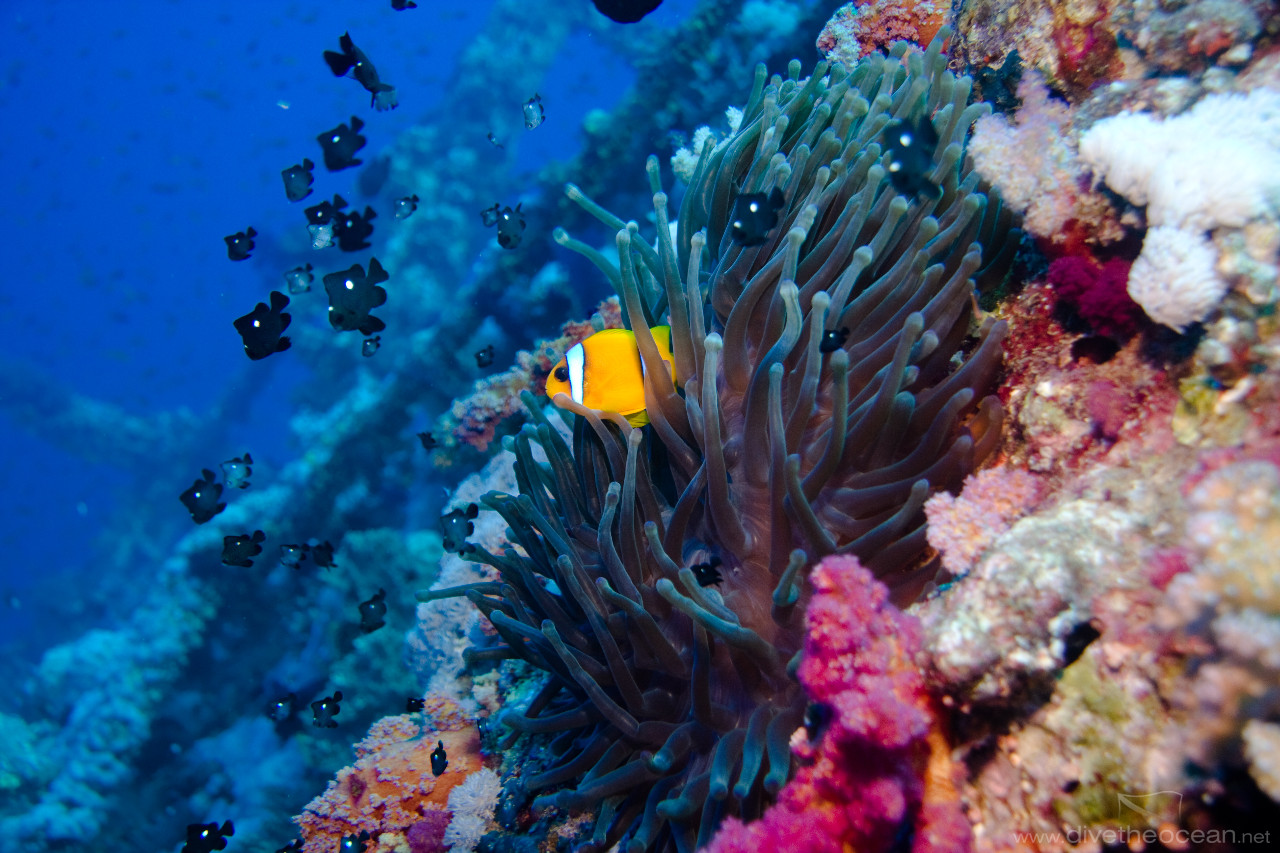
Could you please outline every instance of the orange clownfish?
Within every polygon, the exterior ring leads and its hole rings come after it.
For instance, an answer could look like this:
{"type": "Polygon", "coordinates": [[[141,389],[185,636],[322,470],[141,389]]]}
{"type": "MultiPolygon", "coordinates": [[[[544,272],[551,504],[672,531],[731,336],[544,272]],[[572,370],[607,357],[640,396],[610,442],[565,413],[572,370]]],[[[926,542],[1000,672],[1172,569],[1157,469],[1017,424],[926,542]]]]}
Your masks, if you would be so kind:
{"type": "MultiPolygon", "coordinates": [[[[557,393],[563,393],[582,406],[597,411],[617,412],[638,428],[650,420],[645,409],[644,370],[634,333],[624,329],[608,329],[599,332],[572,346],[547,379],[546,394],[554,400],[557,393]]],[[[669,326],[656,326],[650,329],[660,355],[670,368],[676,381],[669,326]]]]}

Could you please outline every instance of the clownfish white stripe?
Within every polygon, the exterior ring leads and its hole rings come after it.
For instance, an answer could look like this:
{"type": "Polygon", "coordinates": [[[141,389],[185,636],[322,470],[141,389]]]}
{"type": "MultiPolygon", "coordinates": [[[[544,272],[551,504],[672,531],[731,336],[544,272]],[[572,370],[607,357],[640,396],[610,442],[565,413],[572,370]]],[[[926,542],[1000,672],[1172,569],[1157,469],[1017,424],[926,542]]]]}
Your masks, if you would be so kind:
{"type": "MultiPolygon", "coordinates": [[[[554,400],[561,394],[578,405],[596,412],[613,412],[621,415],[634,427],[641,427],[648,423],[645,394],[645,365],[639,354],[634,334],[625,329],[605,329],[570,347],[562,360],[557,363],[546,378],[546,394],[554,400]]],[[[674,389],[680,386],[674,372],[674,358],[670,348],[670,329],[665,326],[655,326],[652,330],[655,344],[662,359],[664,370],[672,370],[669,379],[674,389]]]]}
{"type": "Polygon", "coordinates": [[[584,397],[585,350],[582,343],[577,343],[566,352],[566,361],[569,372],[570,395],[575,403],[582,404],[584,397]]]}

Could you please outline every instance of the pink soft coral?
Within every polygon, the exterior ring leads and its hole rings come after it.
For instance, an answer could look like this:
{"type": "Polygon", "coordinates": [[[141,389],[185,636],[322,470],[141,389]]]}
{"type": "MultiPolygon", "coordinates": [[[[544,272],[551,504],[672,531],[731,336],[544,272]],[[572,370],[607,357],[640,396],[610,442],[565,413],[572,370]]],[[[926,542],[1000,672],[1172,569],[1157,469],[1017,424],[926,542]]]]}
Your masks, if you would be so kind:
{"type": "Polygon", "coordinates": [[[970,570],[982,553],[1018,519],[1038,503],[1041,489],[1037,478],[1026,470],[1002,467],[987,469],[966,478],[962,492],[958,497],[945,492],[936,493],[924,505],[929,524],[926,533],[929,544],[940,552],[943,566],[954,575],[961,575],[970,570]]]}
{"type": "Polygon", "coordinates": [[[910,850],[961,853],[971,848],[971,833],[957,802],[931,702],[914,660],[921,647],[920,623],[889,603],[887,589],[851,556],[832,556],[821,562],[810,576],[815,592],[806,614],[807,634],[799,678],[813,700],[832,711],[825,732],[812,742],[803,728],[793,736],[793,749],[804,764],[760,820],[748,825],[730,818],[707,849],[712,853],[770,853],[910,850]]]}

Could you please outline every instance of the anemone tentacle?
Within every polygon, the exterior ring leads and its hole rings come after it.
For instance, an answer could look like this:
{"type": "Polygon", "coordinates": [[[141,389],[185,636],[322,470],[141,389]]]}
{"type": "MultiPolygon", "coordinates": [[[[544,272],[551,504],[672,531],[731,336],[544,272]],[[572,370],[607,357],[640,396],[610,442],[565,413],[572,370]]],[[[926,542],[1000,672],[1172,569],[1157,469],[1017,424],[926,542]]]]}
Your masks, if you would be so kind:
{"type": "Polygon", "coordinates": [[[560,437],[531,395],[524,396],[533,422],[505,444],[516,453],[518,498],[491,492],[481,501],[510,524],[514,546],[501,555],[479,552],[501,581],[422,594],[424,599],[466,594],[489,616],[498,634],[495,658],[520,657],[546,672],[547,684],[524,713],[508,710],[501,719],[516,732],[558,733],[559,759],[526,782],[536,809],[601,807],[592,839],[580,849],[601,851],[620,841],[628,852],[695,849],[727,815],[755,817],[790,774],[789,735],[801,722],[806,700],[793,675],[802,644],[807,566],[830,552],[853,552],[903,600],[911,600],[938,570],[924,539],[923,501],[934,491],[954,488],[995,448],[1003,413],[988,391],[999,367],[1003,323],[973,324],[975,277],[1000,275],[1014,232],[1008,215],[962,163],[967,130],[987,105],[967,103],[971,81],[951,75],[941,52],[945,29],[928,49],[870,56],[851,69],[820,64],[806,80],[794,61],[785,79],[758,68],[740,129],[723,143],[706,142],[672,229],[655,157],[647,164],[657,226],[656,249],[627,223],[570,186],[569,196],[617,232],[618,264],[559,230],[555,240],[594,262],[618,291],[645,370],[645,399],[652,426],[641,429],[559,397],[555,402],[576,414],[571,444],[560,437]],[[881,133],[891,121],[932,121],[940,140],[928,178],[938,186],[937,198],[904,196],[894,189],[881,133]],[[786,201],[762,245],[743,246],[730,238],[731,208],[738,192],[768,192],[777,187],[786,201]],[[649,329],[660,321],[668,325],[680,390],[675,389],[649,329]],[[703,588],[690,566],[718,558],[722,581],[703,588]],[[849,335],[831,352],[827,341],[843,327],[849,335]]]}

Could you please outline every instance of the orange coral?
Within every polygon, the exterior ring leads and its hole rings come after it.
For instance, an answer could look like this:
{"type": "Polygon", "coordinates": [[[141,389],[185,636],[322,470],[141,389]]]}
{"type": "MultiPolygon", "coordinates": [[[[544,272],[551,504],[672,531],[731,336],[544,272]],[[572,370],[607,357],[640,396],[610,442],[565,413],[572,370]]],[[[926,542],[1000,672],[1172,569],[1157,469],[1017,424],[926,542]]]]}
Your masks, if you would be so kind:
{"type": "Polygon", "coordinates": [[[354,746],[357,758],[355,765],[341,769],[324,794],[311,801],[296,820],[304,836],[306,853],[332,853],[343,837],[366,831],[370,836],[366,853],[387,853],[403,843],[413,826],[429,818],[437,823],[448,811],[449,792],[482,766],[479,733],[452,700],[430,695],[422,713],[387,717],[373,724],[366,736],[354,746]],[[438,777],[433,774],[430,755],[442,741],[449,759],[446,771],[438,777]]]}
{"type": "Polygon", "coordinates": [[[827,24],[817,41],[817,47],[826,57],[851,65],[853,61],[877,50],[886,50],[893,41],[906,40],[922,46],[929,44],[942,26],[946,23],[950,12],[950,6],[938,0],[859,0],[841,7],[827,24]]]}

